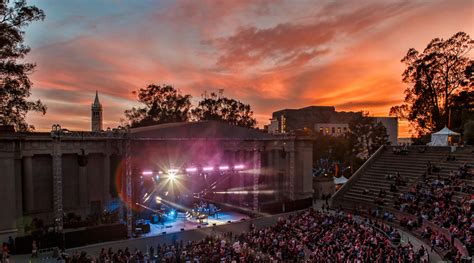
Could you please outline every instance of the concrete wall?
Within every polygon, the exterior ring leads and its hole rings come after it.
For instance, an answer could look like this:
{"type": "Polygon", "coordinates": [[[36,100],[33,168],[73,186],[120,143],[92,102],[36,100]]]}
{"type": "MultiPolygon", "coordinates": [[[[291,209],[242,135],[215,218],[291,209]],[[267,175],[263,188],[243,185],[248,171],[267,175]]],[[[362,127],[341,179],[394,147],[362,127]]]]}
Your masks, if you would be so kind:
{"type": "Polygon", "coordinates": [[[34,207],[33,212],[48,212],[52,211],[53,207],[53,186],[52,163],[52,157],[49,155],[34,155],[33,158],[33,185],[34,207]]]}
{"type": "Polygon", "coordinates": [[[312,143],[308,141],[301,141],[297,142],[295,151],[296,155],[295,162],[296,176],[295,189],[296,187],[295,198],[298,199],[302,199],[312,197],[313,193],[312,163],[313,157],[313,152],[312,143]]]}
{"type": "MultiPolygon", "coordinates": [[[[289,148],[297,140],[293,137],[270,140],[203,140],[199,142],[191,141],[142,141],[133,143],[136,154],[132,155],[133,161],[157,164],[159,168],[170,168],[170,165],[181,165],[193,162],[203,164],[207,161],[226,162],[237,164],[243,163],[246,167],[252,167],[256,153],[261,153],[260,160],[269,161],[263,157],[271,152],[271,165],[264,162],[263,172],[271,171],[271,176],[259,178],[259,182],[266,185],[258,190],[275,190],[274,202],[288,196],[289,179],[288,166],[291,155],[294,159],[294,169],[290,172],[294,178],[294,191],[298,198],[311,194],[311,170],[312,152],[308,145],[303,144],[294,148],[289,148]],[[179,158],[169,158],[173,154],[179,158]]],[[[23,229],[34,218],[42,219],[45,224],[51,224],[53,220],[53,188],[52,139],[50,133],[40,133],[26,134],[15,133],[5,136],[0,133],[0,186],[0,197],[3,202],[2,212],[0,214],[0,239],[3,232],[13,236],[24,234],[23,229]]],[[[63,207],[65,212],[76,212],[84,217],[90,213],[92,201],[99,201],[102,207],[108,203],[113,194],[117,179],[123,172],[123,141],[104,138],[96,138],[93,134],[91,138],[61,138],[63,193],[63,207]],[[78,158],[82,148],[89,159],[86,167],[79,167],[78,158]]],[[[253,176],[240,176],[229,180],[227,186],[247,184],[252,187],[255,179],[253,176]]],[[[250,195],[247,201],[254,201],[250,195]]]]}
{"type": "Polygon", "coordinates": [[[77,158],[77,154],[67,154],[62,156],[62,174],[63,182],[62,180],[63,188],[63,205],[65,211],[79,207],[80,194],[79,196],[79,167],[77,158]]]}
{"type": "Polygon", "coordinates": [[[16,206],[15,171],[15,160],[11,155],[9,159],[8,156],[0,156],[0,174],[1,172],[0,191],[1,208],[0,213],[0,236],[6,235],[6,236],[10,235],[16,231],[16,206]]]}
{"type": "Polygon", "coordinates": [[[103,160],[104,158],[102,154],[89,154],[88,157],[87,171],[87,175],[88,203],[95,201],[100,201],[102,206],[104,205],[103,194],[104,189],[103,170],[103,160]]]}

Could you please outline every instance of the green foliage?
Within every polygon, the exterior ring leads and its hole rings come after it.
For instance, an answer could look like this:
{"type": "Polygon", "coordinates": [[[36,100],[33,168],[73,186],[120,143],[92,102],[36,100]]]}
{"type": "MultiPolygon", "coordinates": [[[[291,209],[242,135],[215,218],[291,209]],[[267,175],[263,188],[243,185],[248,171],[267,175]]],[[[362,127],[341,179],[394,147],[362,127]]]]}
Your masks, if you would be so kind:
{"type": "Polygon", "coordinates": [[[387,144],[388,138],[387,132],[385,128],[382,123],[376,121],[376,119],[370,117],[365,113],[361,113],[360,115],[349,123],[349,131],[347,135],[349,140],[349,142],[352,147],[352,154],[359,157],[363,158],[367,158],[374,153],[381,146],[387,144]]]}
{"type": "Polygon", "coordinates": [[[421,137],[426,134],[442,129],[448,122],[450,110],[456,106],[454,98],[459,95],[462,91],[469,91],[473,84],[472,73],[473,61],[468,57],[469,51],[473,48],[474,43],[470,36],[463,32],[458,32],[450,38],[446,40],[438,38],[433,39],[421,53],[412,48],[408,50],[407,54],[401,61],[406,64],[406,68],[402,75],[404,81],[408,86],[405,92],[404,104],[392,107],[390,113],[404,119],[408,120],[417,133],[417,137],[421,137]]]}
{"type": "Polygon", "coordinates": [[[147,126],[157,124],[188,121],[191,107],[191,95],[183,95],[171,86],[167,85],[160,86],[159,85],[152,84],[138,90],[138,101],[145,105],[142,107],[133,107],[132,109],[124,111],[128,122],[123,126],[136,127],[147,126]]]}
{"type": "Polygon", "coordinates": [[[469,120],[471,121],[466,122],[464,126],[464,129],[463,140],[467,143],[465,144],[474,145],[474,120],[469,120]]]}
{"type": "Polygon", "coordinates": [[[196,108],[192,110],[193,115],[196,120],[213,120],[224,121],[230,124],[238,126],[250,128],[254,128],[256,124],[256,121],[253,117],[253,112],[250,106],[239,101],[225,97],[219,96],[215,93],[211,93],[210,97],[206,97],[201,100],[198,104],[196,108]]]}
{"type": "Polygon", "coordinates": [[[24,32],[22,28],[37,20],[43,20],[45,16],[43,11],[34,6],[28,6],[25,0],[19,0],[11,3],[7,0],[0,1],[0,124],[5,125],[14,125],[17,130],[22,131],[31,130],[35,128],[27,124],[25,120],[26,114],[30,111],[46,112],[46,106],[42,104],[39,100],[34,102],[26,100],[31,96],[30,88],[32,84],[29,79],[28,75],[32,73],[36,64],[21,62],[31,49],[23,44],[24,38],[24,32]]]}

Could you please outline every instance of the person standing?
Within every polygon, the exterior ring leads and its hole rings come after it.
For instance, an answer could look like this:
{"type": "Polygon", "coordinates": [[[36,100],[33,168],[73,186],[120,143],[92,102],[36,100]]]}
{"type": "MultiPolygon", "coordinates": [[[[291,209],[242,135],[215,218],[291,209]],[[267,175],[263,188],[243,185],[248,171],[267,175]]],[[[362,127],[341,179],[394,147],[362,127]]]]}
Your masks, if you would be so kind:
{"type": "Polygon", "coordinates": [[[36,240],[33,240],[32,245],[32,253],[31,257],[33,258],[37,258],[38,256],[38,250],[36,242],[36,240]]]}

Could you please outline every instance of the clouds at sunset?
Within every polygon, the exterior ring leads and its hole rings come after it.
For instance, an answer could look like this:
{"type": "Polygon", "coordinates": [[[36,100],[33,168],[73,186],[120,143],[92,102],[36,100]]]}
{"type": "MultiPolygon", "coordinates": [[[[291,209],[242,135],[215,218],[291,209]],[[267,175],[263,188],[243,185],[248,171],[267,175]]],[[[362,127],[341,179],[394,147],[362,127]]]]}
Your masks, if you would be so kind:
{"type": "MultiPolygon", "coordinates": [[[[30,114],[28,120],[40,130],[47,130],[56,122],[69,129],[89,129],[90,109],[95,90],[99,91],[104,108],[105,126],[116,126],[126,109],[136,104],[131,91],[152,83],[168,83],[198,99],[204,91],[225,90],[225,94],[252,105],[260,126],[267,124],[272,112],[284,108],[294,108],[312,105],[334,105],[339,110],[365,110],[374,115],[388,115],[389,107],[402,102],[404,86],[400,76],[403,70],[400,60],[410,47],[421,49],[434,37],[447,38],[460,30],[474,36],[474,1],[230,1],[126,1],[114,0],[92,1],[52,1],[30,1],[45,11],[46,19],[27,28],[27,44],[33,49],[27,59],[36,62],[37,68],[32,76],[34,97],[42,99],[48,106],[48,113],[44,116],[30,114]]],[[[402,124],[401,135],[406,136],[407,126],[402,124]]]]}

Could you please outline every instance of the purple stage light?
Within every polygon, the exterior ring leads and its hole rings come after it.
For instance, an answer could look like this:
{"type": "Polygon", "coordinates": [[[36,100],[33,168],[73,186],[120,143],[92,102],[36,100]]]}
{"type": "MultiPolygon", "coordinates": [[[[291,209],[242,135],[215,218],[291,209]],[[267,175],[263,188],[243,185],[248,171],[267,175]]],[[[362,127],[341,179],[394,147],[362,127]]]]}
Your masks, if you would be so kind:
{"type": "Polygon", "coordinates": [[[151,171],[144,171],[143,170],[142,175],[151,175],[154,173],[151,171]]]}
{"type": "Polygon", "coordinates": [[[229,170],[229,166],[219,166],[219,170],[229,170]]]}
{"type": "Polygon", "coordinates": [[[235,165],[234,168],[235,170],[239,170],[244,169],[244,165],[235,165]]]}
{"type": "Polygon", "coordinates": [[[186,172],[196,172],[197,170],[197,168],[193,167],[189,168],[186,168],[186,172]]]}
{"type": "Polygon", "coordinates": [[[205,167],[204,166],[203,171],[213,171],[214,169],[214,167],[205,167]]]}

